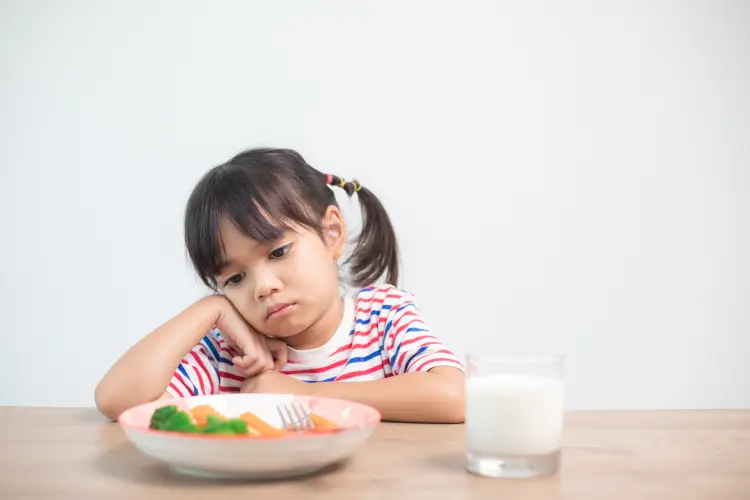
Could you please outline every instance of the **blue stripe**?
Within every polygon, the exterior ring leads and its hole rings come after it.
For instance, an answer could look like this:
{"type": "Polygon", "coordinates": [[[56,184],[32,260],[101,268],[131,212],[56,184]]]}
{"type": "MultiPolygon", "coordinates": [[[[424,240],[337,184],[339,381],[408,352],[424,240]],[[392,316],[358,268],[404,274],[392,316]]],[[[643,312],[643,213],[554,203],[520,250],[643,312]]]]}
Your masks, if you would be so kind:
{"type": "Polygon", "coordinates": [[[395,368],[396,359],[397,359],[399,352],[401,348],[402,343],[400,341],[399,343],[394,354],[391,358],[390,360],[391,366],[395,368]]]}
{"type": "Polygon", "coordinates": [[[356,330],[352,329],[349,334],[349,336],[350,336],[354,335],[355,331],[356,330]]]}
{"type": "Polygon", "coordinates": [[[371,311],[370,316],[366,319],[357,319],[354,323],[365,325],[369,324],[373,316],[378,316],[378,318],[383,311],[390,311],[393,307],[390,305],[382,305],[380,310],[371,311]]]}
{"type": "Polygon", "coordinates": [[[391,320],[392,321],[388,321],[385,328],[384,336],[387,337],[390,329],[392,327],[393,321],[391,320]]]}
{"type": "Polygon", "coordinates": [[[351,358],[347,361],[346,366],[347,366],[372,359],[380,354],[379,351],[373,351],[373,352],[365,356],[361,357],[355,357],[351,358]]]}
{"type": "Polygon", "coordinates": [[[197,397],[198,393],[197,387],[195,384],[190,378],[182,364],[178,365],[178,369],[184,376],[186,380],[190,382],[193,387],[192,394],[197,397]]]}
{"type": "Polygon", "coordinates": [[[324,380],[319,381],[313,380],[303,380],[304,382],[309,383],[315,383],[332,382],[334,381],[336,377],[335,376],[324,380]]]}
{"type": "MultiPolygon", "coordinates": [[[[377,310],[379,311],[371,311],[370,316],[366,319],[358,319],[354,322],[357,324],[361,324],[365,325],[369,323],[372,319],[373,316],[377,316],[379,317],[382,310],[377,310]]],[[[385,309],[385,306],[384,308],[381,309],[385,309]]]]}
{"type": "Polygon", "coordinates": [[[219,354],[213,345],[208,335],[205,335],[203,339],[204,343],[208,349],[209,349],[213,356],[215,360],[219,360],[220,359],[220,355],[219,354]]]}
{"type": "MultiPolygon", "coordinates": [[[[404,309],[408,307],[414,306],[414,304],[413,303],[409,303],[401,306],[396,310],[396,314],[404,309]]],[[[386,338],[389,332],[389,331],[393,324],[393,319],[386,324],[385,333],[386,338]]],[[[395,320],[398,321],[402,318],[400,317],[395,320]]]]}
{"type": "MultiPolygon", "coordinates": [[[[229,359],[224,358],[219,355],[220,354],[213,349],[212,350],[212,354],[213,352],[215,356],[219,363],[224,363],[230,366],[233,366],[233,362],[229,359]]],[[[217,337],[222,337],[221,332],[217,330],[217,334],[216,332],[217,337]]],[[[218,373],[218,368],[217,370],[217,375],[218,373]]]]}
{"type": "MultiPolygon", "coordinates": [[[[391,358],[391,366],[396,366],[396,360],[398,357],[398,353],[401,349],[401,341],[396,348],[396,353],[391,358]]],[[[426,332],[430,331],[422,328],[413,327],[411,328],[407,328],[405,333],[414,332],[426,332]]],[[[388,327],[386,327],[386,332],[385,336],[388,337],[388,327]]],[[[403,338],[400,340],[403,342],[403,338]]]]}
{"type": "Polygon", "coordinates": [[[217,366],[214,361],[219,359],[218,353],[213,346],[208,336],[205,336],[202,343],[209,349],[214,357],[214,359],[209,361],[209,363],[215,372],[218,380],[220,378],[219,371],[217,366]]]}
{"type": "Polygon", "coordinates": [[[408,307],[413,307],[416,305],[413,303],[406,303],[398,308],[396,311],[396,313],[397,313],[403,310],[408,307]]]}
{"type": "Polygon", "coordinates": [[[415,358],[426,350],[427,350],[429,346],[422,346],[411,356],[409,358],[405,364],[403,368],[402,373],[404,373],[407,371],[410,364],[415,358]]]}

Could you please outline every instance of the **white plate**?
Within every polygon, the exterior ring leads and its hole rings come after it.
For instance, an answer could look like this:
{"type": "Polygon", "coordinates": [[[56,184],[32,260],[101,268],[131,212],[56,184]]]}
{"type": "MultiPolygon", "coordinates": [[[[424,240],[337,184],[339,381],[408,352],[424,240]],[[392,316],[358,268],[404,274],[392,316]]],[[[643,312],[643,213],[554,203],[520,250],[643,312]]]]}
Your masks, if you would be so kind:
{"type": "Polygon", "coordinates": [[[371,407],[342,400],[286,395],[264,394],[231,394],[193,397],[173,400],[163,400],[138,406],[123,413],[119,420],[129,440],[144,454],[167,463],[176,472],[204,477],[225,478],[274,479],[309,474],[346,459],[361,447],[370,436],[381,418],[380,412],[371,407]],[[271,425],[281,428],[282,424],[277,409],[278,404],[299,403],[307,410],[331,421],[343,429],[335,432],[317,434],[291,433],[278,437],[225,436],[171,432],[148,429],[152,414],[158,408],[174,404],[183,411],[206,403],[228,418],[238,417],[245,412],[251,412],[271,425]]]}

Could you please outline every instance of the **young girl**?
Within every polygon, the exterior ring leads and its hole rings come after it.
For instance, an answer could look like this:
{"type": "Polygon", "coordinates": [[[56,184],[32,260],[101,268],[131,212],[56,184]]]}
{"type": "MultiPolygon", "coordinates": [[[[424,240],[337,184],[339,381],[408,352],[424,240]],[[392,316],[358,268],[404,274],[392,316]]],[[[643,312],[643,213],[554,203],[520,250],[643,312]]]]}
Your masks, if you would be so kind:
{"type": "Polygon", "coordinates": [[[94,395],[98,409],[112,420],[129,407],[159,399],[234,392],[285,393],[347,399],[376,407],[386,420],[414,422],[462,422],[464,418],[463,368],[459,360],[434,337],[422,320],[411,295],[391,285],[374,285],[380,279],[395,285],[398,279],[397,244],[391,221],[378,199],[364,185],[313,169],[296,151],[254,148],[209,171],[196,186],[188,202],[185,219],[185,238],[189,256],[201,280],[217,293],[195,303],[145,337],[119,359],[100,382],[94,395]],[[358,197],[363,217],[362,231],[349,259],[355,292],[340,293],[338,261],[343,256],[347,238],[344,223],[332,190],[338,188],[358,197]]]}

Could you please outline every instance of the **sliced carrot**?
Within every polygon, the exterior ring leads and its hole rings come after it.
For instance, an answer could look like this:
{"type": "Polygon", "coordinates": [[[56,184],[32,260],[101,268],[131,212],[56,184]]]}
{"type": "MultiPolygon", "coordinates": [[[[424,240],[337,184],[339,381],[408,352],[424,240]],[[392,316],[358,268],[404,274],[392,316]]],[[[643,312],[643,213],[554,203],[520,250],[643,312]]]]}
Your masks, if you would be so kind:
{"type": "Polygon", "coordinates": [[[261,419],[254,414],[249,412],[241,414],[239,418],[246,422],[248,425],[248,429],[251,434],[267,437],[287,435],[287,430],[277,428],[272,426],[261,419]]]}
{"type": "Polygon", "coordinates": [[[314,413],[311,413],[310,416],[316,430],[335,430],[339,428],[336,424],[314,413]]]}
{"type": "Polygon", "coordinates": [[[214,408],[209,405],[200,405],[191,409],[190,412],[193,417],[195,421],[197,426],[202,427],[206,427],[208,417],[211,416],[224,420],[227,418],[217,412],[214,408]]]}

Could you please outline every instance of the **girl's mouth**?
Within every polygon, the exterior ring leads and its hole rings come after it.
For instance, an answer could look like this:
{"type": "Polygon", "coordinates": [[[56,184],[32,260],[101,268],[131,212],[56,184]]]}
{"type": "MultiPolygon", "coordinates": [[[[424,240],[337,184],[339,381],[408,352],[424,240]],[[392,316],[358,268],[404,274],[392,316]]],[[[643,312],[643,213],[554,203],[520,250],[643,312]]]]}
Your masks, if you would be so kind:
{"type": "Polygon", "coordinates": [[[288,315],[294,308],[295,304],[291,303],[287,303],[283,304],[279,304],[269,307],[266,312],[267,315],[266,320],[279,318],[288,315]]]}

